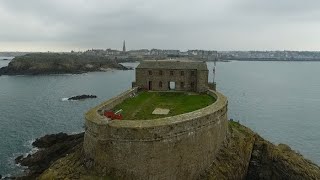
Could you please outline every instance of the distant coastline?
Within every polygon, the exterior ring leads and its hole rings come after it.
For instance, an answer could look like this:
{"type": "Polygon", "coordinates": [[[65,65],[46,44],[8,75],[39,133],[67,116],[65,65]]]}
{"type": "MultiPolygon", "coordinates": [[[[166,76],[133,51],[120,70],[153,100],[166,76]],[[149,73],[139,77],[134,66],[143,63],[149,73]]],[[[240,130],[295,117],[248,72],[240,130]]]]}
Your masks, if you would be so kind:
{"type": "MultiPolygon", "coordinates": [[[[116,60],[118,63],[123,62],[131,62],[144,60],[159,59],[173,59],[184,58],[201,61],[223,61],[223,62],[231,60],[244,61],[308,61],[320,61],[320,51],[278,51],[280,50],[272,51],[223,51],[209,50],[193,49],[185,51],[181,51],[177,49],[144,49],[130,50],[126,51],[126,49],[122,50],[111,49],[109,48],[107,49],[91,49],[84,51],[59,52],[59,54],[65,54],[83,56],[91,56],[102,57],[111,60],[116,60]]],[[[42,52],[0,52],[0,57],[16,57],[28,55],[33,54],[45,54],[42,52]]],[[[51,52],[44,52],[50,54],[58,54],[51,52]]]]}
{"type": "Polygon", "coordinates": [[[106,71],[112,69],[126,70],[130,69],[120,64],[115,61],[102,56],[97,56],[81,54],[76,54],[42,53],[33,53],[22,56],[19,56],[12,59],[8,66],[0,68],[0,75],[34,75],[57,74],[77,74],[96,71],[106,71]]]}
{"type": "Polygon", "coordinates": [[[221,59],[221,61],[228,61],[226,62],[231,61],[270,61],[283,62],[281,61],[290,62],[310,62],[314,61],[312,62],[320,61],[320,57],[319,59],[284,59],[268,58],[232,58],[228,59],[221,59]]]}

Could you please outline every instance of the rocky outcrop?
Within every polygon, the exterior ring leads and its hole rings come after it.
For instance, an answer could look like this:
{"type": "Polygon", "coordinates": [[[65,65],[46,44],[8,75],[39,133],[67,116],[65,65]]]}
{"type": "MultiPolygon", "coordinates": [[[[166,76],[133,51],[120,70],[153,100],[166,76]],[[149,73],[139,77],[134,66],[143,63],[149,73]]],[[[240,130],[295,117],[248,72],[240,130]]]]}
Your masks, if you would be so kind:
{"type": "Polygon", "coordinates": [[[229,124],[229,135],[228,140],[223,148],[221,148],[216,160],[201,177],[200,179],[208,179],[212,180],[217,179],[231,179],[235,180],[244,179],[250,180],[261,179],[265,180],[284,179],[294,179],[298,180],[316,179],[320,179],[320,167],[317,165],[306,159],[301,155],[292,150],[286,145],[281,144],[275,145],[265,140],[248,128],[236,122],[231,121],[229,124]]]}
{"type": "Polygon", "coordinates": [[[97,96],[95,95],[80,95],[78,96],[74,96],[67,99],[70,100],[81,100],[91,98],[97,98],[97,96]]]}
{"type": "Polygon", "coordinates": [[[94,71],[104,71],[108,69],[112,69],[127,70],[128,68],[108,58],[103,56],[99,56],[80,54],[74,54],[68,53],[64,54],[52,53],[33,53],[22,56],[16,57],[5,67],[0,68],[0,75],[26,75],[49,74],[66,74],[64,73],[73,74],[82,73],[94,71]]]}
{"type": "Polygon", "coordinates": [[[232,179],[237,180],[242,179],[246,179],[247,170],[248,168],[252,150],[254,145],[255,139],[255,134],[249,129],[235,122],[229,122],[229,132],[227,138],[223,146],[218,153],[216,159],[213,163],[198,179],[208,179],[212,180],[225,179],[232,179]]]}
{"type": "Polygon", "coordinates": [[[290,147],[284,144],[280,144],[276,146],[265,140],[257,135],[252,152],[248,171],[247,172],[247,179],[253,179],[251,180],[260,179],[288,179],[292,180],[315,179],[313,180],[320,179],[320,167],[308,160],[303,158],[303,156],[298,153],[294,152],[290,147]]]}
{"type": "MultiPolygon", "coordinates": [[[[243,179],[267,179],[320,179],[320,167],[310,161],[303,158],[303,156],[293,151],[286,144],[275,145],[265,140],[249,129],[236,122],[229,122],[229,133],[223,147],[219,151],[215,161],[198,179],[232,179],[236,180],[243,179]]],[[[86,179],[109,178],[98,173],[93,169],[86,168],[92,163],[84,159],[82,150],[83,134],[73,135],[68,135],[62,133],[55,135],[48,135],[36,141],[34,145],[42,149],[35,154],[22,159],[18,162],[28,165],[32,173],[29,177],[43,179],[86,179]]]]}
{"type": "Polygon", "coordinates": [[[44,170],[48,169],[53,162],[73,152],[78,149],[81,149],[81,145],[83,140],[84,133],[77,134],[73,135],[68,135],[64,133],[57,134],[47,135],[43,137],[36,140],[32,145],[40,149],[39,151],[26,157],[18,156],[15,161],[23,166],[28,166],[28,171],[26,171],[26,176],[22,177],[19,177],[19,179],[34,179],[40,175],[44,170]]]}

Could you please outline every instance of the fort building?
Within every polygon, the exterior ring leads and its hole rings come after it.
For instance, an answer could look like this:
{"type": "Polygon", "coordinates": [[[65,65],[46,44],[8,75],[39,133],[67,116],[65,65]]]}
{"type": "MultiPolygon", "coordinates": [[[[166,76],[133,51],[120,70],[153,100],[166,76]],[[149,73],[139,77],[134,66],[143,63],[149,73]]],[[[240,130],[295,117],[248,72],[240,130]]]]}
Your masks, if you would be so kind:
{"type": "MultiPolygon", "coordinates": [[[[86,160],[86,166],[103,175],[108,175],[116,179],[198,179],[200,174],[206,170],[215,160],[216,155],[225,140],[228,129],[227,110],[228,102],[226,97],[211,88],[208,82],[208,72],[206,64],[201,62],[189,62],[147,61],[141,63],[136,69],[136,80],[133,84],[134,87],[116,96],[89,110],[85,115],[85,133],[83,147],[84,156],[86,160]],[[113,120],[104,116],[104,112],[109,111],[120,105],[140,96],[140,94],[147,94],[149,93],[170,93],[174,96],[179,93],[184,93],[191,96],[204,94],[213,98],[212,103],[208,104],[201,108],[180,114],[165,116],[158,116],[151,119],[131,119],[113,120]],[[169,84],[170,82],[175,82],[175,86],[169,84]],[[161,87],[160,82],[163,83],[161,87]]],[[[146,111],[143,107],[152,105],[131,104],[136,110],[137,115],[142,112],[148,115],[150,112],[146,111]]],[[[181,109],[188,104],[180,104],[181,109]]],[[[169,97],[166,101],[173,101],[169,97]]],[[[161,107],[166,105],[161,103],[161,107]]]]}
{"type": "Polygon", "coordinates": [[[137,86],[147,90],[162,91],[174,90],[181,91],[186,91],[205,92],[208,87],[208,70],[207,66],[205,62],[198,61],[178,60],[180,61],[172,60],[152,60],[148,61],[144,61],[139,64],[136,69],[136,79],[133,83],[133,87],[137,86]]]}

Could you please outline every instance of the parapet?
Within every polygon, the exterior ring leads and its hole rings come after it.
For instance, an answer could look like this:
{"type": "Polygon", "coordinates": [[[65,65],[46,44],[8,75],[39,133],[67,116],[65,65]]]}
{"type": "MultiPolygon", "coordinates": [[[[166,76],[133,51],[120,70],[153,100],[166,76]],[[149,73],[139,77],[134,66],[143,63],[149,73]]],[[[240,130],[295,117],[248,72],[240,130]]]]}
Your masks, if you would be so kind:
{"type": "Polygon", "coordinates": [[[210,166],[214,160],[216,154],[225,139],[227,131],[227,98],[221,94],[212,90],[207,91],[208,94],[215,97],[216,101],[212,104],[204,108],[191,112],[174,116],[150,120],[131,120],[111,121],[103,116],[104,110],[109,110],[127,98],[137,93],[138,89],[133,88],[111,99],[92,109],[86,114],[84,148],[85,157],[93,162],[93,168],[102,174],[107,174],[118,179],[194,179],[198,177],[200,173],[210,166]]]}

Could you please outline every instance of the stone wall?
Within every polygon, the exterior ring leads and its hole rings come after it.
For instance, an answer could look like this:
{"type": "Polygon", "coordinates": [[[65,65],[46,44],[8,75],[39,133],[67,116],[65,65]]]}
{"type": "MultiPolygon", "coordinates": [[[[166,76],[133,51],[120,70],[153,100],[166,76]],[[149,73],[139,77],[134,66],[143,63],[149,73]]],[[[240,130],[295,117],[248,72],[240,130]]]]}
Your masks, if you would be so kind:
{"type": "MultiPolygon", "coordinates": [[[[208,84],[208,88],[212,90],[216,91],[216,83],[215,82],[211,82],[209,83],[208,84]]],[[[134,85],[133,87],[135,87],[134,85]]]]}
{"type": "Polygon", "coordinates": [[[208,71],[203,70],[189,69],[136,69],[136,80],[133,86],[138,86],[144,89],[159,91],[165,91],[169,90],[169,82],[175,82],[175,90],[182,91],[191,91],[206,92],[208,85],[208,71]],[[152,87],[153,88],[149,89],[149,84],[150,80],[152,83],[152,87]],[[162,85],[158,84],[161,82],[162,85]],[[193,87],[191,86],[193,82],[193,87]],[[183,82],[183,85],[180,83],[183,82]]]}
{"type": "MultiPolygon", "coordinates": [[[[196,179],[214,160],[216,154],[225,139],[227,131],[227,98],[220,93],[209,90],[208,94],[216,97],[217,101],[211,105],[195,111],[175,116],[151,120],[134,120],[110,121],[98,114],[105,108],[109,108],[108,103],[116,103],[114,99],[94,108],[87,113],[85,122],[86,130],[84,140],[84,152],[87,159],[93,161],[93,168],[102,174],[108,174],[118,179],[196,179]]],[[[121,95],[129,97],[135,90],[131,90],[121,95]]]]}
{"type": "Polygon", "coordinates": [[[197,91],[199,92],[203,92],[207,91],[208,87],[208,70],[201,70],[197,71],[197,91]]]}

